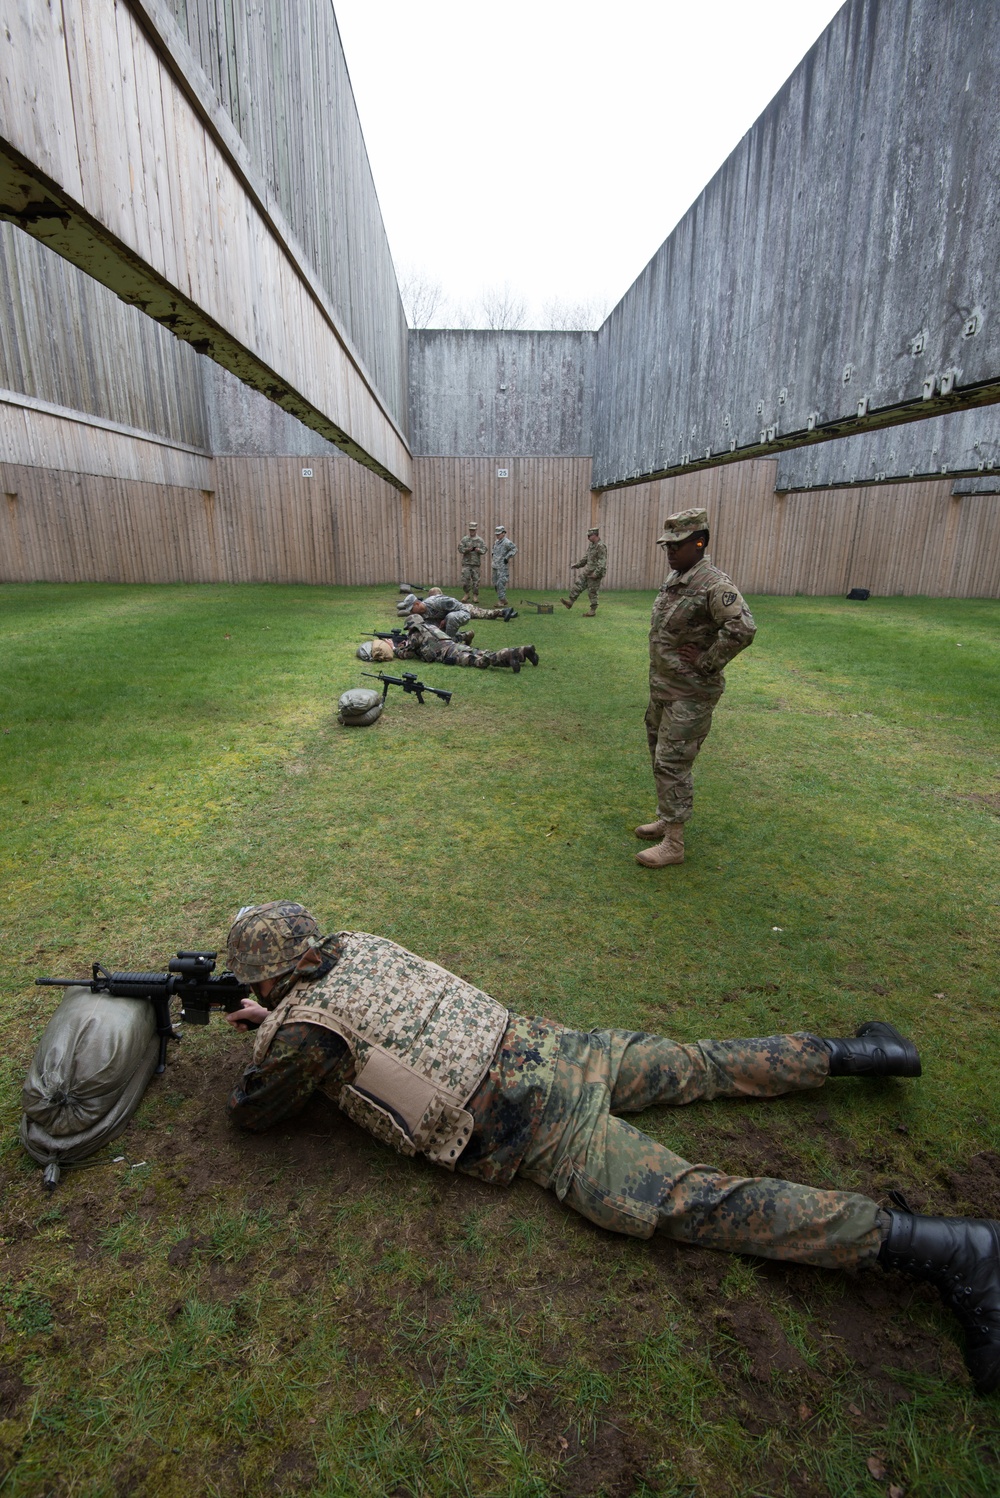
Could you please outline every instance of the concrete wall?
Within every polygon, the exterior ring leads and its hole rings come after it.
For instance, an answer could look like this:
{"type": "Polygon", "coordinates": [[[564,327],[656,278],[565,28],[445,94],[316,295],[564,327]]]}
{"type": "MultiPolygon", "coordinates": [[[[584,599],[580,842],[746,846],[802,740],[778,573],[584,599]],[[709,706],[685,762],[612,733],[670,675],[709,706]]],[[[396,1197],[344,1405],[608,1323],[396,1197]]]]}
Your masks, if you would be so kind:
{"type": "Polygon", "coordinates": [[[972,474],[1000,467],[1000,407],[991,405],[863,434],[783,453],[778,462],[777,488],[782,491],[822,488],[962,473],[972,474]]]}
{"type": "Polygon", "coordinates": [[[595,332],[426,330],[410,332],[410,439],[414,455],[492,457],[498,455],[572,457],[591,454],[596,336],[595,332]]]}
{"type": "Polygon", "coordinates": [[[977,0],[849,0],[598,332],[594,481],[601,487],[796,445],[817,435],[835,436],[1000,396],[1000,325],[995,293],[997,225],[1000,208],[1000,133],[996,128],[996,101],[1000,93],[1000,7],[977,0]]]}

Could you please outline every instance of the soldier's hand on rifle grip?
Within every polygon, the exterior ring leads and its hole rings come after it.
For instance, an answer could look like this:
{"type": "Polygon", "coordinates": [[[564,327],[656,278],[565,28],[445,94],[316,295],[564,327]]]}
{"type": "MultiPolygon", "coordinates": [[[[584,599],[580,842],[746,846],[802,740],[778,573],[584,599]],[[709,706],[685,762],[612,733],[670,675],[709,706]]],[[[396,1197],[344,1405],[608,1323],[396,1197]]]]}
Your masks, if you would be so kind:
{"type": "Polygon", "coordinates": [[[227,1022],[239,1031],[244,1031],[257,1027],[268,1017],[269,1011],[254,999],[244,998],[241,1003],[241,1007],[226,1014],[225,1018],[227,1022]]]}

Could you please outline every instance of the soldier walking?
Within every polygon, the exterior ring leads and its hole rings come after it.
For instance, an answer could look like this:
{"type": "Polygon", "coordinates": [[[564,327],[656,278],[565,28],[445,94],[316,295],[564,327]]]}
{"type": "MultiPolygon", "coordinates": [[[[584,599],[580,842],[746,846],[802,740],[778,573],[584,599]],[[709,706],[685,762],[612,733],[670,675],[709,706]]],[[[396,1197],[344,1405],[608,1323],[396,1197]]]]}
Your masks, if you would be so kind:
{"type": "Polygon", "coordinates": [[[572,565],[573,570],[579,570],[580,575],[574,581],[568,595],[560,600],[567,609],[571,609],[576,599],[586,588],[590,605],[589,611],[583,617],[595,617],[597,610],[600,584],[607,570],[607,547],[600,539],[599,527],[591,527],[588,531],[588,547],[584,558],[572,565]]]}
{"type": "Polygon", "coordinates": [[[458,547],[462,559],[461,577],[464,593],[461,602],[466,603],[471,598],[474,603],[478,603],[480,579],[481,559],[488,549],[485,540],[479,536],[477,522],[469,522],[467,534],[462,537],[458,547]]]}
{"type": "Polygon", "coordinates": [[[650,662],[650,699],[645,721],[657,796],[657,815],[651,822],[635,827],[635,836],[657,843],[636,856],[637,863],[655,869],[684,862],[684,824],[691,818],[693,800],[692,765],[711,727],[713,710],[725,687],[722,668],[753,641],[757,626],[733,581],[703,555],[709,541],[708,515],[704,509],[690,509],[668,517],[656,544],[665,547],[671,570],[654,603],[649,638],[650,662]]]}
{"type": "Polygon", "coordinates": [[[509,579],[509,562],[517,553],[517,547],[508,537],[504,525],[498,525],[495,529],[495,541],[492,548],[492,582],[497,594],[498,601],[502,604],[506,604],[506,590],[509,579]]]}

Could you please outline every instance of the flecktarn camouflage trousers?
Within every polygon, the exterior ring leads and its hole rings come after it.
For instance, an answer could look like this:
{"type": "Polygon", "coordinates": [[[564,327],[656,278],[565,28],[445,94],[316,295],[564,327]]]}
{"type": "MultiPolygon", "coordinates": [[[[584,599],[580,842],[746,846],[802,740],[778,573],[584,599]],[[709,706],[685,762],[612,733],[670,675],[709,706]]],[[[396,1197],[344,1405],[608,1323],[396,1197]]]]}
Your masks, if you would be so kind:
{"type": "Polygon", "coordinates": [[[646,711],[645,722],[657,795],[657,816],[665,822],[688,822],[693,812],[693,764],[711,727],[715,701],[678,696],[671,699],[652,698],[646,711]]]}
{"type": "Polygon", "coordinates": [[[819,1189],[778,1179],[732,1177],[706,1164],[691,1164],[615,1115],[639,1111],[655,1104],[680,1104],[718,1097],[768,1097],[822,1086],[828,1072],[828,1053],[819,1040],[807,1034],[718,1042],[679,1043],[642,1033],[616,1030],[585,1033],[562,1031],[556,1051],[553,1082],[545,1114],[518,1173],[547,1188],[582,1215],[604,1228],[642,1238],[657,1231],[677,1240],[728,1251],[803,1262],[824,1267],[852,1267],[876,1258],[883,1234],[877,1203],[859,1194],[819,1189]]]}
{"type": "Polygon", "coordinates": [[[590,605],[595,611],[598,605],[600,585],[602,578],[583,572],[578,572],[567,595],[568,601],[572,604],[586,590],[590,605]]]}

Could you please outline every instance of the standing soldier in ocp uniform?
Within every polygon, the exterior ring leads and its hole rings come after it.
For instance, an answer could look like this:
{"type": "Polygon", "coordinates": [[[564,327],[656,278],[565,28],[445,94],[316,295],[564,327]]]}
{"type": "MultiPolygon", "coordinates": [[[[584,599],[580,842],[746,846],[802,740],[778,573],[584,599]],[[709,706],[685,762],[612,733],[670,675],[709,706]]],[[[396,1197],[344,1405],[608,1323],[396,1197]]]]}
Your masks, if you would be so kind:
{"type": "Polygon", "coordinates": [[[508,537],[504,525],[498,525],[495,529],[495,541],[493,545],[491,558],[492,564],[492,582],[497,594],[498,601],[506,605],[506,589],[509,578],[509,562],[517,553],[517,547],[508,537]]]}
{"type": "Polygon", "coordinates": [[[478,604],[479,592],[481,560],[488,548],[484,539],[478,536],[477,522],[469,522],[468,534],[462,537],[458,547],[462,558],[461,581],[465,592],[461,602],[468,602],[471,596],[473,602],[478,604]]]}
{"type": "Polygon", "coordinates": [[[692,817],[692,765],[711,727],[713,710],[725,687],[722,668],[753,641],[757,625],[731,579],[703,556],[709,540],[708,518],[705,509],[690,509],[668,517],[657,545],[665,546],[671,570],[654,603],[649,639],[650,659],[650,700],[645,719],[658,801],[655,819],[634,829],[637,837],[654,841],[657,845],[637,855],[636,861],[645,867],[658,868],[684,862],[684,823],[692,817]]]}
{"type": "Polygon", "coordinates": [[[584,558],[572,565],[573,570],[580,570],[580,576],[574,580],[568,597],[560,600],[563,605],[570,609],[578,596],[586,589],[590,604],[590,610],[583,617],[595,617],[597,610],[600,584],[607,570],[607,547],[600,539],[599,527],[591,527],[588,531],[588,547],[584,558]]]}

